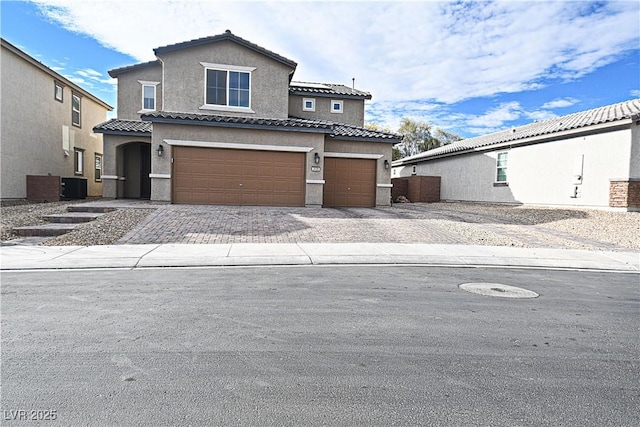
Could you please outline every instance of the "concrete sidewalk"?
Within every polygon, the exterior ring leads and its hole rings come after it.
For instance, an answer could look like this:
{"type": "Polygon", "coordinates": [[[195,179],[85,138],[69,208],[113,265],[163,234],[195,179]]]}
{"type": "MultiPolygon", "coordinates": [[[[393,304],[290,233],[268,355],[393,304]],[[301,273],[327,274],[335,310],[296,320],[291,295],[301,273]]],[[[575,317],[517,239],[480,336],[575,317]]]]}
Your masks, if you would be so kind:
{"type": "Polygon", "coordinates": [[[54,269],[133,268],[283,265],[377,264],[400,265],[524,267],[597,270],[628,272],[640,272],[640,252],[586,251],[582,250],[517,248],[498,246],[485,246],[387,243],[333,243],[329,244],[299,243],[261,244],[243,243],[208,245],[180,244],[153,244],[97,246],[4,246],[0,248],[0,269],[4,271],[54,269]]]}

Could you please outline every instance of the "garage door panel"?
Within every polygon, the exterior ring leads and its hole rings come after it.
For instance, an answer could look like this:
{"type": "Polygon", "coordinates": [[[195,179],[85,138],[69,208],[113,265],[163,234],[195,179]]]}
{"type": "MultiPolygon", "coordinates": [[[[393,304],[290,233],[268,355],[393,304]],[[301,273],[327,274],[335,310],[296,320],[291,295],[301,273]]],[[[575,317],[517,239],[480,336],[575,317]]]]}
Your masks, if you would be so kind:
{"type": "Polygon", "coordinates": [[[173,203],[197,203],[234,205],[304,206],[304,169],[305,153],[255,151],[194,147],[174,147],[173,203]]]}
{"type": "Polygon", "coordinates": [[[369,159],[333,158],[327,158],[325,161],[325,182],[323,200],[323,205],[329,207],[371,207],[375,206],[376,176],[376,161],[369,159]]]}

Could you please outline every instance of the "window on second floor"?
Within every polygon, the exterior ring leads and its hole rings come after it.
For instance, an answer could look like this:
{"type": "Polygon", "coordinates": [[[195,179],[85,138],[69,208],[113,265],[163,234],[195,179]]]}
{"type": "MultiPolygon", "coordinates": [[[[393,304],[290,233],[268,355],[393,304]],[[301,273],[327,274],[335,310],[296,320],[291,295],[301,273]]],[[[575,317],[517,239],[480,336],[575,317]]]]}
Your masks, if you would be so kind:
{"type": "Polygon", "coordinates": [[[81,125],[81,99],[79,95],[73,94],[72,95],[72,124],[75,126],[80,127],[81,125]]]}
{"type": "Polygon", "coordinates": [[[311,98],[303,98],[303,111],[315,111],[315,99],[311,98]]]}
{"type": "Polygon", "coordinates": [[[156,94],[156,89],[155,85],[143,85],[142,88],[142,110],[155,110],[156,94]]]}
{"type": "Polygon", "coordinates": [[[342,113],[343,111],[343,101],[341,100],[332,100],[331,103],[331,110],[330,108],[331,113],[342,113]]]}
{"type": "Polygon", "coordinates": [[[58,102],[63,102],[63,85],[57,82],[55,82],[54,85],[54,96],[55,100],[60,101],[58,102]]]}
{"type": "Polygon", "coordinates": [[[239,67],[216,64],[201,63],[205,68],[205,99],[204,106],[216,108],[219,107],[246,109],[250,108],[251,102],[251,72],[256,68],[246,67],[239,67]]]}

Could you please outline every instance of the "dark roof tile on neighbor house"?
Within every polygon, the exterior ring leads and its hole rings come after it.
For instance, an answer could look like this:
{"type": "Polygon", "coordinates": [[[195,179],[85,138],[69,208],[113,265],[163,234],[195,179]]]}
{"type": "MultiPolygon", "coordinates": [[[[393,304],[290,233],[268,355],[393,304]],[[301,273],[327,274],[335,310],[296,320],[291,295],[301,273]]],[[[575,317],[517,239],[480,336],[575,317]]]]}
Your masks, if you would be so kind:
{"type": "Polygon", "coordinates": [[[317,83],[301,82],[291,81],[289,88],[289,93],[296,95],[302,95],[326,97],[330,97],[334,96],[344,98],[371,99],[372,97],[369,92],[361,91],[341,84],[323,83],[317,83]]]}
{"type": "Polygon", "coordinates": [[[451,155],[462,154],[469,151],[493,149],[492,147],[510,143],[514,145],[542,142],[557,138],[572,132],[577,132],[592,126],[614,124],[623,120],[640,120],[640,98],[622,102],[530,124],[486,135],[463,140],[395,161],[393,166],[399,166],[451,155]]]}

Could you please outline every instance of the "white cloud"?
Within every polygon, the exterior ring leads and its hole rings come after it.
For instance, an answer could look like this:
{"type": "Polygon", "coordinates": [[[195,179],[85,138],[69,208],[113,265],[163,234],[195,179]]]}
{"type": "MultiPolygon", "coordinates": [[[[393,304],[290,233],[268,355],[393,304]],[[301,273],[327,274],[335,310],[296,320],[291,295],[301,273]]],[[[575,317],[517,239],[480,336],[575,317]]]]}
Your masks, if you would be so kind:
{"type": "MultiPolygon", "coordinates": [[[[65,28],[94,38],[107,47],[145,61],[154,59],[152,48],[221,33],[229,29],[235,34],[298,62],[295,80],[350,84],[353,76],[357,86],[373,93],[373,101],[367,111],[367,121],[377,121],[395,128],[403,116],[437,120],[437,126],[446,128],[455,119],[467,121],[467,131],[495,129],[518,118],[536,119],[553,115],[551,109],[566,107],[578,101],[569,97],[550,101],[534,111],[525,111],[517,102],[499,105],[478,116],[454,115],[445,107],[466,100],[544,88],[555,80],[574,81],[638,48],[640,29],[637,2],[629,1],[596,3],[575,1],[495,2],[381,2],[271,1],[255,2],[233,1],[102,0],[92,1],[64,0],[35,0],[47,17],[65,28]]],[[[101,73],[89,69],[77,74],[87,80],[105,79],[101,73]]]]}
{"type": "Polygon", "coordinates": [[[631,96],[635,98],[640,98],[640,89],[634,89],[636,90],[631,90],[630,95],[631,96]]]}
{"type": "Polygon", "coordinates": [[[143,61],[153,59],[153,48],[164,45],[220,33],[227,29],[242,37],[288,57],[300,63],[295,79],[350,82],[352,76],[380,100],[428,99],[448,104],[475,97],[533,89],[543,85],[546,77],[574,79],[610,62],[622,52],[637,47],[639,28],[636,2],[609,2],[594,12],[581,2],[478,2],[460,3],[438,2],[311,2],[115,1],[36,0],[48,17],[73,31],[93,37],[105,45],[143,61]]]}
{"type": "Polygon", "coordinates": [[[563,99],[558,99],[545,103],[539,108],[546,109],[562,108],[571,106],[580,101],[574,98],[565,98],[563,99]]]}

